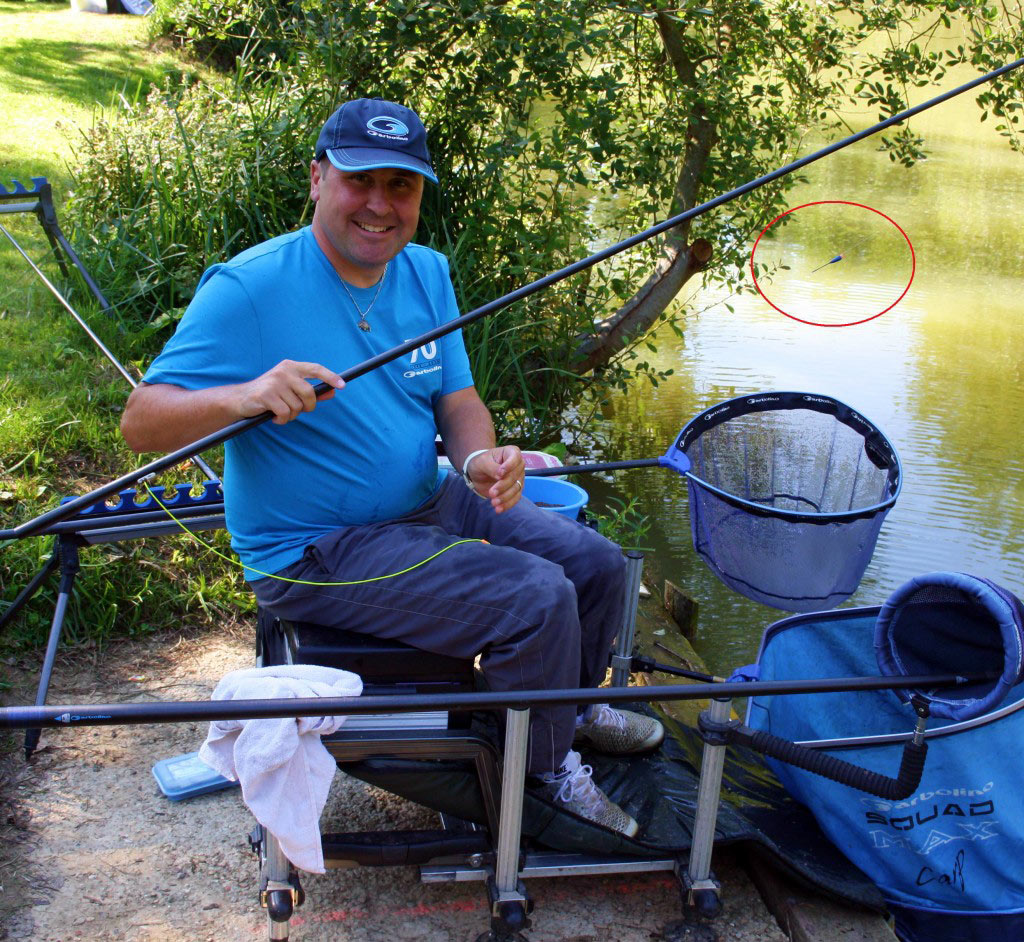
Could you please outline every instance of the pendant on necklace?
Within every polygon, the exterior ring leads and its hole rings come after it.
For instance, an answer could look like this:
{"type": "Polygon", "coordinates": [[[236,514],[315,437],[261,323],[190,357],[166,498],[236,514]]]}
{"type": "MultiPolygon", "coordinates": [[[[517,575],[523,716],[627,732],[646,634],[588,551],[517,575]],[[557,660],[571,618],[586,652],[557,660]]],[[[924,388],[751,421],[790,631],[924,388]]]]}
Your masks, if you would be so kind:
{"type": "Polygon", "coordinates": [[[359,317],[356,327],[365,332],[371,332],[371,326],[367,318],[374,306],[381,292],[388,269],[388,264],[386,263],[377,284],[375,293],[365,311],[360,308],[351,292],[343,279],[340,280],[341,286],[345,292],[356,311],[359,317]]]}

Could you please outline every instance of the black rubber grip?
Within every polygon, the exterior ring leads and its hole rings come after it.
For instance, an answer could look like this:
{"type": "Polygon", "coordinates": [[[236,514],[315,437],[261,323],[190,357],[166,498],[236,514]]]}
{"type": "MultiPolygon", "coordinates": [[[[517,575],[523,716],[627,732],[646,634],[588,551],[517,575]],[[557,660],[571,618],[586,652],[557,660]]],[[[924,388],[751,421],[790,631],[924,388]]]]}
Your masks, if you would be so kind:
{"type": "Polygon", "coordinates": [[[899,800],[909,797],[918,787],[922,778],[928,744],[908,742],[904,748],[898,776],[893,778],[865,769],[825,753],[805,747],[763,731],[756,731],[744,726],[737,726],[731,730],[729,737],[732,742],[748,746],[766,755],[839,783],[868,793],[887,800],[899,800]]]}

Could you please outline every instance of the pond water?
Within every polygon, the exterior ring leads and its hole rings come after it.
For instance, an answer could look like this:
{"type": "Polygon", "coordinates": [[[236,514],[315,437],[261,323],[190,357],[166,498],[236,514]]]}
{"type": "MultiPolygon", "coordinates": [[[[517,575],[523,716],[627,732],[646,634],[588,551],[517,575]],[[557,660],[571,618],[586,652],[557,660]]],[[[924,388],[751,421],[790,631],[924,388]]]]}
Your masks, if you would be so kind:
{"type": "MultiPolygon", "coordinates": [[[[883,315],[855,326],[811,326],[783,316],[756,292],[729,298],[713,284],[694,286],[684,305],[682,342],[668,328],[657,333],[656,365],[676,372],[657,388],[641,382],[613,401],[603,421],[610,444],[602,456],[608,461],[661,455],[685,423],[708,406],[738,395],[776,389],[824,393],[844,401],[876,423],[893,442],[903,462],[904,490],[885,523],[874,555],[858,591],[845,605],[879,604],[909,577],[934,570],[961,570],[985,576],[1024,595],[1024,462],[1020,440],[1024,410],[1024,295],[1019,216],[1024,162],[980,116],[967,95],[936,107],[913,122],[927,139],[931,157],[911,170],[894,165],[870,138],[806,168],[807,180],[788,197],[791,208],[818,201],[848,201],[871,209],[832,203],[798,211],[758,247],[758,260],[785,264],[765,290],[774,304],[804,319],[830,324],[862,319],[883,310],[905,290],[912,269],[908,239],[917,261],[914,280],[904,297],[883,315]],[[844,260],[812,272],[841,252],[844,260]]],[[[754,660],[763,628],[785,614],[745,600],[721,585],[692,551],[685,482],[672,471],[645,468],[585,482],[598,509],[611,497],[637,496],[653,526],[642,542],[650,548],[644,571],[659,584],[667,577],[692,595],[700,605],[697,650],[716,673],[754,660]]],[[[946,76],[943,90],[970,76],[946,76]]],[[[877,118],[871,114],[853,125],[864,128],[877,118]]],[[[918,101],[940,91],[928,88],[918,101]]]]}

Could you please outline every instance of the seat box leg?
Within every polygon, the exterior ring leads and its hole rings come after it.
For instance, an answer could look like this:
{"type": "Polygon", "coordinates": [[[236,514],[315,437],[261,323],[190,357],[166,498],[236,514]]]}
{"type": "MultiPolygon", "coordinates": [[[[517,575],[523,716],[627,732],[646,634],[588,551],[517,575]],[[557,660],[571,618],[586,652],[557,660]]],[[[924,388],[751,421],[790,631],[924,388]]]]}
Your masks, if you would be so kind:
{"type": "Polygon", "coordinates": [[[296,872],[282,850],[276,837],[261,825],[257,827],[261,833],[260,846],[260,905],[267,910],[268,918],[269,939],[273,942],[280,942],[289,938],[290,919],[296,907],[304,902],[304,894],[296,872]]]}
{"type": "Polygon", "coordinates": [[[500,815],[494,876],[488,883],[491,930],[480,937],[480,942],[501,942],[522,938],[520,930],[529,928],[530,922],[527,917],[533,908],[519,875],[521,860],[521,833],[530,713],[528,709],[509,709],[507,713],[500,815]]]}

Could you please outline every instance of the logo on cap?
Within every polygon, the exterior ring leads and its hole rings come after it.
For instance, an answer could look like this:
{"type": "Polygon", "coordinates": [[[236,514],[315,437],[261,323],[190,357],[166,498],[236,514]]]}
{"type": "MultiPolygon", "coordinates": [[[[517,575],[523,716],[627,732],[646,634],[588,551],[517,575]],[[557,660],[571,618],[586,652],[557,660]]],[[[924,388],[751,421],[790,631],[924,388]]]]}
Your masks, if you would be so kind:
{"type": "Polygon", "coordinates": [[[397,119],[386,115],[382,115],[373,118],[368,121],[366,126],[370,134],[376,136],[381,136],[398,139],[407,139],[410,130],[404,123],[397,119]]]}

